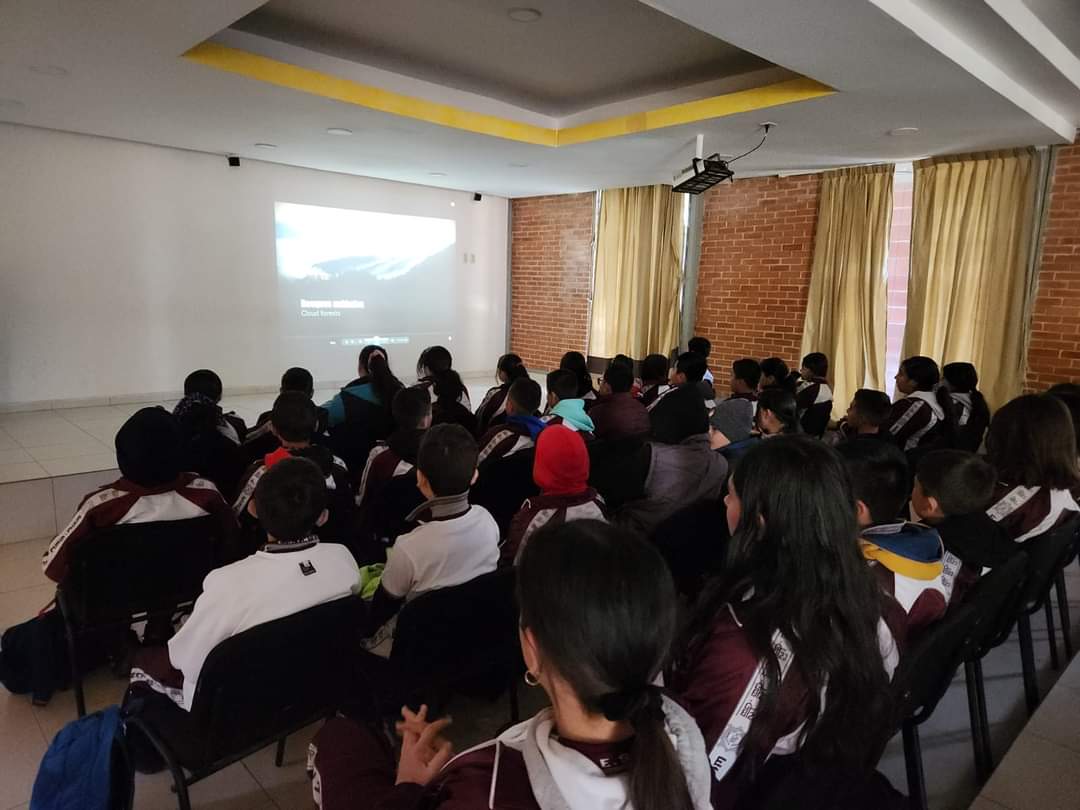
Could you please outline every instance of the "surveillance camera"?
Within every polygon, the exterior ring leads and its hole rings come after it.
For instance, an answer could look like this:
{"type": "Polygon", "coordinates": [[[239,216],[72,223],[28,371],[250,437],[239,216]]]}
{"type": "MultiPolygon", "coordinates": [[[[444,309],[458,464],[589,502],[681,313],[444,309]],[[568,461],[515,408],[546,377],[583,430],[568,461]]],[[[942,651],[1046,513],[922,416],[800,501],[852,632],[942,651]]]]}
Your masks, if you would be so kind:
{"type": "Polygon", "coordinates": [[[235,168],[240,166],[240,157],[235,155],[227,156],[228,165],[235,168]]]}
{"type": "Polygon", "coordinates": [[[482,200],[482,194],[477,192],[478,193],[474,193],[473,198],[474,202],[478,202],[482,200]]]}

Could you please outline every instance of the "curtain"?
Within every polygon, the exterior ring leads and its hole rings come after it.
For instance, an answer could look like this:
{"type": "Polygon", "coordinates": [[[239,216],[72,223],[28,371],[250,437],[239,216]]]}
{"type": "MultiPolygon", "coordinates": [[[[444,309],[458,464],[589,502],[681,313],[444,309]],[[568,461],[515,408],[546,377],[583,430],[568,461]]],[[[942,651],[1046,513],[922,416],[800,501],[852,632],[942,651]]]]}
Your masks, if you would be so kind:
{"type": "Polygon", "coordinates": [[[886,290],[885,267],[892,210],[893,164],[846,169],[827,173],[823,176],[816,229],[810,286],[803,333],[802,354],[819,351],[829,356],[833,390],[833,416],[837,418],[844,413],[854,392],[863,386],[883,390],[886,341],[886,290]]]}
{"type": "Polygon", "coordinates": [[[907,319],[902,356],[925,355],[944,363],[963,360],[973,363],[980,373],[980,388],[993,409],[1022,392],[1030,310],[1035,284],[1034,262],[1030,261],[1035,224],[1036,194],[1041,160],[1032,148],[929,159],[915,163],[912,237],[907,319]]]}
{"type": "Polygon", "coordinates": [[[589,355],[595,358],[610,358],[621,352],[639,361],[653,351],[667,355],[678,343],[680,292],[684,233],[683,196],[672,193],[670,185],[612,189],[602,191],[597,232],[597,249],[589,347],[589,355]]]}

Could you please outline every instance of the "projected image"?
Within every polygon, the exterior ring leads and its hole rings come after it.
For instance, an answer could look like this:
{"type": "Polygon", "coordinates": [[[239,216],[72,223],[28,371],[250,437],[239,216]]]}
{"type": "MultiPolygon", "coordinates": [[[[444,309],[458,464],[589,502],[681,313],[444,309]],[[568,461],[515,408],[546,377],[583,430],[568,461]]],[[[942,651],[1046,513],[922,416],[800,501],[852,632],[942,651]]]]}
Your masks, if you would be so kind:
{"type": "Polygon", "coordinates": [[[408,343],[430,337],[450,338],[453,322],[456,223],[452,220],[279,202],[274,204],[279,300],[287,337],[318,338],[340,345],[359,345],[376,338],[383,343],[408,343]]]}

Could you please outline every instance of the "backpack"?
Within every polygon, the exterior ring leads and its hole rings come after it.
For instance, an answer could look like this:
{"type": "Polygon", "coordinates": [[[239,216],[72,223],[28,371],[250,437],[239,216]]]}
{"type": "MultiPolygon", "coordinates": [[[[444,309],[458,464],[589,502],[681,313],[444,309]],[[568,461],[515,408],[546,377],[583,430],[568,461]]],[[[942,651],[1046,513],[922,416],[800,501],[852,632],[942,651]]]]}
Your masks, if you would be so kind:
{"type": "Polygon", "coordinates": [[[59,610],[54,609],[7,629],[0,638],[0,683],[13,694],[32,693],[33,702],[38,705],[46,705],[55,691],[67,688],[70,680],[70,663],[66,644],[63,620],[59,610]]]}
{"type": "Polygon", "coordinates": [[[33,788],[30,806],[31,810],[129,810],[133,807],[134,777],[124,743],[119,707],[113,706],[67,724],[54,738],[42,760],[33,788]]]}

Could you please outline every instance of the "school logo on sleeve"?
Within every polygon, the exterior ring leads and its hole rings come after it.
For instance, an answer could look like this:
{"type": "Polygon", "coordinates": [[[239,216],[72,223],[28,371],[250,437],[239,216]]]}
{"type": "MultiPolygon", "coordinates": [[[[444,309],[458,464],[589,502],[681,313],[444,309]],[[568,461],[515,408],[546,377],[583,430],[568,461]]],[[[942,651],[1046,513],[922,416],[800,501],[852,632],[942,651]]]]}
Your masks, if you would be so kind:
{"type": "Polygon", "coordinates": [[[314,565],[309,561],[304,561],[299,563],[299,567],[301,572],[304,576],[308,576],[312,575],[316,573],[316,569],[314,565]]]}

